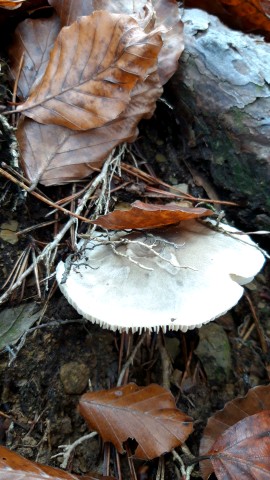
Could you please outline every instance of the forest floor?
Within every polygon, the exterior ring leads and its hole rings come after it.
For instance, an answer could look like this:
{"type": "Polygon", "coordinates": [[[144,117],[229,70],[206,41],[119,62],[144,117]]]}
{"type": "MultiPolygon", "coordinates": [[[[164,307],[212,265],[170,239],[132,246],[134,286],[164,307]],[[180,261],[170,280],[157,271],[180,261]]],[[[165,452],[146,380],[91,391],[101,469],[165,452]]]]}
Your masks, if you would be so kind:
{"type": "MultiPolygon", "coordinates": [[[[56,288],[47,305],[40,325],[33,326],[21,342],[0,351],[0,443],[33,460],[57,466],[62,462],[62,457],[52,458],[60,452],[59,445],[69,445],[89,431],[76,409],[80,395],[90,388],[96,390],[109,388],[116,385],[119,372],[119,356],[121,335],[84,321],[56,288]]],[[[270,269],[268,264],[251,284],[246,287],[249,301],[245,295],[237,306],[228,313],[200,330],[196,329],[188,332],[167,332],[162,340],[170,360],[167,365],[161,359],[160,343],[157,334],[149,333],[129,370],[128,380],[143,386],[154,382],[162,385],[164,378],[169,379],[178,407],[195,420],[195,432],[189,437],[187,444],[193,454],[198,455],[199,441],[204,427],[210,415],[238,395],[245,395],[250,387],[267,384],[270,374],[270,358],[261,337],[269,346],[270,332],[270,269]],[[207,341],[207,350],[197,347],[207,341]],[[254,311],[258,321],[254,321],[254,311]]],[[[143,123],[140,136],[133,149],[139,160],[139,168],[173,185],[186,184],[191,194],[200,197],[207,196],[202,186],[198,187],[181,158],[182,143],[177,134],[177,125],[166,105],[160,104],[152,120],[143,123]]],[[[44,222],[46,215],[51,209],[29,194],[26,198],[17,187],[2,179],[0,193],[2,201],[0,220],[1,232],[14,228],[18,232],[44,222]],[[2,226],[8,222],[11,227],[2,226]]],[[[2,236],[0,242],[0,278],[3,285],[18,258],[29,245],[38,252],[46,242],[51,241],[60,225],[65,221],[64,217],[56,215],[58,223],[17,236],[11,233],[11,238],[2,236]]],[[[101,444],[96,437],[79,445],[70,458],[68,466],[75,473],[84,473],[90,470],[98,471],[103,460],[101,444]]],[[[10,309],[24,302],[35,301],[41,310],[48,295],[41,283],[41,299],[37,296],[35,276],[31,274],[26,281],[24,292],[19,287],[2,307],[10,309]]],[[[123,190],[113,196],[113,201],[130,202],[138,198],[143,200],[143,183],[138,179],[134,181],[134,192],[123,190]]],[[[180,479],[179,467],[168,453],[165,457],[165,479],[180,479]]],[[[73,191],[71,186],[42,189],[55,201],[68,195],[73,191]]],[[[122,339],[124,363],[126,354],[130,353],[138,341],[139,335],[126,334],[122,339]]],[[[145,477],[138,475],[138,479],[156,479],[157,460],[148,463],[145,477]]],[[[69,252],[70,240],[67,234],[58,251],[58,261],[69,252]]],[[[227,216],[237,224],[237,213],[232,214],[231,207],[227,216]]],[[[1,153],[1,161],[5,160],[5,148],[1,153]]],[[[125,472],[126,460],[123,456],[122,463],[125,472]]],[[[138,472],[142,462],[135,462],[138,472]]],[[[129,479],[129,472],[124,478],[129,479]]]]}

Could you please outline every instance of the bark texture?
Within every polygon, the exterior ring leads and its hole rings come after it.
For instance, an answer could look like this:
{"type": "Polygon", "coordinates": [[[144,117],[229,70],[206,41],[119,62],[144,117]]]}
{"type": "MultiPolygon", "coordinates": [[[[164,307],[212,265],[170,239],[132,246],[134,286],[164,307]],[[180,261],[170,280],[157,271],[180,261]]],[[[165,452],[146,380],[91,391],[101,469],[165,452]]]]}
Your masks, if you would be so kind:
{"type": "Polygon", "coordinates": [[[270,227],[270,75],[270,45],[260,36],[232,30],[221,23],[219,19],[197,9],[187,9],[184,14],[185,30],[185,51],[181,58],[179,69],[171,83],[175,99],[177,116],[184,132],[186,155],[191,165],[210,171],[213,182],[227,197],[241,201],[246,207],[240,214],[244,223],[260,229],[270,227]]]}

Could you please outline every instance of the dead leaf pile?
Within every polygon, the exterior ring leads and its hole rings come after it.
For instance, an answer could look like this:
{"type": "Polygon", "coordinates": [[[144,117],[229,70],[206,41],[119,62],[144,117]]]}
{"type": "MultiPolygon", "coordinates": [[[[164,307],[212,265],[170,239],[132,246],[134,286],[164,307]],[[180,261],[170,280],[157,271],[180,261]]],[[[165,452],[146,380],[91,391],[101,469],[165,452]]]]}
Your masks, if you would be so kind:
{"type": "Polygon", "coordinates": [[[204,431],[200,446],[200,456],[209,456],[210,460],[202,461],[200,466],[203,478],[206,480],[214,472],[219,480],[251,480],[255,478],[259,480],[263,480],[270,479],[270,385],[265,386],[260,386],[250,389],[246,396],[237,398],[229,402],[225,405],[224,409],[216,413],[210,418],[204,431]]]}
{"type": "Polygon", "coordinates": [[[88,175],[105,160],[112,149],[120,143],[133,141],[138,134],[137,125],[142,118],[148,118],[153,114],[157,100],[162,92],[162,86],[176,70],[178,59],[183,49],[182,28],[176,0],[161,0],[154,2],[154,9],[143,1],[136,3],[137,12],[133,12],[133,1],[123,1],[80,2],[50,0],[57,14],[47,20],[26,20],[19,25],[10,49],[11,67],[14,79],[18,77],[18,94],[26,100],[17,108],[17,112],[22,112],[26,118],[20,120],[18,136],[23,167],[28,178],[34,184],[40,182],[46,185],[59,184],[81,179],[88,175]]]}
{"type": "Polygon", "coordinates": [[[141,459],[149,460],[161,455],[184,443],[193,430],[193,423],[191,418],[176,408],[174,398],[169,391],[158,385],[154,384],[144,387],[138,387],[134,382],[124,386],[97,392],[89,392],[83,395],[79,403],[79,411],[91,429],[98,431],[104,442],[112,442],[117,450],[121,453],[125,451],[123,445],[129,438],[135,439],[138,444],[134,456],[141,459]]]}

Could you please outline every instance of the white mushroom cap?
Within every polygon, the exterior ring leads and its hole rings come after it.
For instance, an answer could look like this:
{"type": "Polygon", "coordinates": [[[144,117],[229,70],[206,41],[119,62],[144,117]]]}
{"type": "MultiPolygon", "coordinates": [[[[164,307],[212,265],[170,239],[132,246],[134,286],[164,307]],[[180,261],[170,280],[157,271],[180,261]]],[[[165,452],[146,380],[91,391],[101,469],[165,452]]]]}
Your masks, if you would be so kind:
{"type": "Polygon", "coordinates": [[[65,282],[61,283],[66,266],[62,261],[57,267],[56,276],[61,290],[73,307],[88,320],[101,324],[104,328],[139,331],[146,328],[156,330],[160,328],[185,331],[197,327],[214,319],[226,312],[237,303],[243,293],[242,285],[251,281],[264,264],[264,256],[253,241],[246,235],[232,235],[238,230],[220,223],[221,228],[230,235],[216,231],[193,219],[162,231],[158,230],[150,236],[143,232],[128,234],[118,233],[114,235],[114,239],[124,239],[130,242],[115,249],[125,257],[117,255],[110,245],[100,244],[97,238],[89,242],[81,258],[73,264],[65,282]],[[160,255],[158,256],[149,247],[155,240],[156,246],[152,248],[160,255]]]}

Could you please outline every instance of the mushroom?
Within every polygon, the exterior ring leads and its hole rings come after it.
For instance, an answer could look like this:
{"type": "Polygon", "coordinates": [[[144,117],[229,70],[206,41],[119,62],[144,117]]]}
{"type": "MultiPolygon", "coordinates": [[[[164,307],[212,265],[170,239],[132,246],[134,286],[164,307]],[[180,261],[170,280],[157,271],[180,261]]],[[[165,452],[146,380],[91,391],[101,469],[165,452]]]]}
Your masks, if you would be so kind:
{"type": "Polygon", "coordinates": [[[56,276],[61,290],[71,305],[85,318],[106,328],[123,331],[130,329],[133,331],[147,329],[154,330],[163,329],[187,331],[213,320],[226,312],[235,305],[243,294],[243,285],[251,281],[264,264],[264,255],[250,237],[227,225],[220,224],[218,230],[214,228],[215,222],[208,220],[208,224],[193,219],[165,229],[148,232],[120,232],[111,234],[97,233],[85,246],[85,241],[80,245],[82,250],[79,258],[71,264],[69,273],[64,263],[60,262],[57,267],[56,276]]]}

